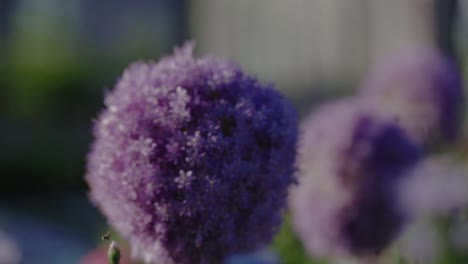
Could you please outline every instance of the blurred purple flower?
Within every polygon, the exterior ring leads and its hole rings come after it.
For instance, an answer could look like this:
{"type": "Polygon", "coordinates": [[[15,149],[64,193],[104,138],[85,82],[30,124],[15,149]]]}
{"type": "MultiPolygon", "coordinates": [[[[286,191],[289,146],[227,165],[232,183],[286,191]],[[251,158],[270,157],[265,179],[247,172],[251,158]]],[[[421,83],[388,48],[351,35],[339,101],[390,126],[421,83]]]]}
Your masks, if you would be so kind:
{"type": "Polygon", "coordinates": [[[468,179],[466,173],[452,160],[448,156],[430,157],[422,162],[421,162],[410,171],[405,179],[400,182],[400,192],[399,197],[401,206],[406,212],[406,214],[416,217],[425,216],[433,216],[448,215],[468,206],[468,179]]]}
{"type": "Polygon", "coordinates": [[[344,255],[371,256],[378,254],[397,236],[406,218],[397,205],[397,184],[408,169],[418,162],[422,154],[420,148],[412,143],[397,125],[381,120],[365,110],[362,104],[353,98],[324,106],[305,121],[302,127],[302,137],[299,146],[299,185],[293,188],[290,201],[295,230],[309,253],[316,256],[340,256],[344,255]]]}
{"type": "Polygon", "coordinates": [[[454,63],[434,49],[419,49],[398,57],[390,58],[377,65],[371,72],[368,79],[362,85],[362,95],[368,98],[372,105],[372,110],[398,121],[412,139],[419,143],[426,145],[437,143],[452,142],[457,139],[461,126],[464,100],[462,82],[459,71],[454,63]]]}
{"type": "MultiPolygon", "coordinates": [[[[400,206],[410,221],[406,230],[398,244],[400,251],[405,259],[411,263],[415,262],[420,263],[435,263],[442,252],[443,238],[432,221],[436,217],[450,217],[454,216],[459,217],[464,215],[459,214],[468,206],[468,179],[465,172],[459,167],[455,161],[447,156],[436,156],[424,160],[410,170],[405,178],[400,182],[399,193],[399,200],[400,206]]],[[[449,237],[451,236],[450,231],[455,231],[460,235],[466,234],[463,229],[453,230],[449,230],[449,237]]],[[[458,242],[463,241],[459,238],[458,242]]]]}
{"type": "Polygon", "coordinates": [[[21,263],[22,257],[21,250],[18,244],[13,240],[5,233],[1,230],[0,231],[0,263],[4,263],[13,264],[21,263]]]}
{"type": "Polygon", "coordinates": [[[88,158],[88,170],[86,179],[91,189],[91,198],[117,230],[130,241],[134,255],[151,262],[164,263],[217,263],[230,254],[254,250],[269,242],[281,221],[281,213],[285,205],[288,186],[295,181],[293,177],[297,129],[297,121],[294,109],[271,85],[263,84],[242,72],[235,64],[212,57],[192,58],[193,45],[187,44],[172,56],[164,58],[158,63],[134,63],[126,70],[113,91],[106,96],[106,108],[95,122],[94,132],[95,140],[88,158]]]}

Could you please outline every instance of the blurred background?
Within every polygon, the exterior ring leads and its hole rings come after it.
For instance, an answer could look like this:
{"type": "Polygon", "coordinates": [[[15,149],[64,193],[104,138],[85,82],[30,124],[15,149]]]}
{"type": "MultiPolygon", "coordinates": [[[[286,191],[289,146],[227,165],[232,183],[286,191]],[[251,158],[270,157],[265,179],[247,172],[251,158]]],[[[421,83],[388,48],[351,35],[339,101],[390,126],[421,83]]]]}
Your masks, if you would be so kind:
{"type": "MultiPolygon", "coordinates": [[[[102,1],[80,0],[0,0],[0,264],[27,263],[79,263],[86,254],[101,243],[100,238],[107,228],[105,221],[87,199],[87,188],[83,179],[86,153],[90,143],[92,121],[102,106],[102,99],[106,90],[111,89],[123,69],[132,61],[156,59],[172,51],[173,47],[191,39],[196,41],[198,54],[211,53],[234,60],[261,79],[275,82],[280,90],[293,101],[302,115],[312,109],[316,103],[353,92],[370,67],[380,59],[398,50],[416,46],[437,46],[456,59],[463,69],[468,47],[468,1],[464,0],[255,0],[124,0],[102,1]]],[[[279,244],[295,248],[288,252],[298,257],[284,263],[314,263],[304,257],[299,243],[290,237],[286,226],[279,244]]]]}

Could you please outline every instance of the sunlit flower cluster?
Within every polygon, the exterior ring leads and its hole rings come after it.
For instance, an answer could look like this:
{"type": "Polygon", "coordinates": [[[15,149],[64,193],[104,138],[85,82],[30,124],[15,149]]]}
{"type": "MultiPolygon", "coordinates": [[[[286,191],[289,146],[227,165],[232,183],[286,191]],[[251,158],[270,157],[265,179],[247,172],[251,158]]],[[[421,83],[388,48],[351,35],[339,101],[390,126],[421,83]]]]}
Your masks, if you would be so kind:
{"type": "Polygon", "coordinates": [[[182,48],[175,50],[175,54],[156,63],[135,62],[125,71],[113,90],[105,98],[105,109],[95,121],[94,132],[95,140],[88,158],[88,170],[86,178],[91,190],[91,198],[102,211],[113,227],[129,240],[135,255],[152,263],[218,263],[230,254],[246,252],[263,246],[271,240],[281,222],[282,209],[286,206],[287,187],[294,182],[294,168],[297,132],[297,122],[295,110],[271,85],[262,83],[242,72],[238,66],[230,62],[212,57],[193,58],[192,53],[193,45],[188,44],[182,48]]]}

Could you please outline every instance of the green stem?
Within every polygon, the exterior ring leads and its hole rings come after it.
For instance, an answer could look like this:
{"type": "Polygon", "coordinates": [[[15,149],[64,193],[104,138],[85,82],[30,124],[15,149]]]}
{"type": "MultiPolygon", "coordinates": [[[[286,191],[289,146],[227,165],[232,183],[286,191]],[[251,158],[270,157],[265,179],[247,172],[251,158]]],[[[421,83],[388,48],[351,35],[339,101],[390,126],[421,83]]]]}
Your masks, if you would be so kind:
{"type": "Polygon", "coordinates": [[[108,254],[108,260],[109,264],[119,264],[121,255],[120,252],[119,248],[117,246],[115,241],[112,241],[109,247],[108,254]]]}

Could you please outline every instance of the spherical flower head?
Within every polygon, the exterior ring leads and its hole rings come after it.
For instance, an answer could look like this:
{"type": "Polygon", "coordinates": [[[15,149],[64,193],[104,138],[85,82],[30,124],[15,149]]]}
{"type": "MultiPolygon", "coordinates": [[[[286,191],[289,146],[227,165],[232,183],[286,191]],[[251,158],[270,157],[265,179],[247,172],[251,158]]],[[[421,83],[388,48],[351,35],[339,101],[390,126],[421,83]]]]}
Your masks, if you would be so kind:
{"type": "Polygon", "coordinates": [[[455,64],[448,58],[433,49],[423,49],[401,54],[401,56],[389,58],[376,66],[371,72],[368,78],[364,83],[362,89],[362,95],[369,98],[373,105],[373,111],[378,112],[399,122],[412,139],[427,146],[436,143],[450,143],[457,139],[461,126],[463,107],[463,88],[460,74],[455,64]]]}
{"type": "Polygon", "coordinates": [[[135,255],[151,263],[218,263],[228,255],[257,249],[269,242],[281,221],[281,213],[285,205],[288,186],[294,182],[294,171],[297,124],[295,110],[271,85],[262,83],[242,72],[238,66],[230,62],[212,57],[193,58],[192,53],[193,45],[189,43],[157,63],[138,62],[127,68],[113,90],[105,98],[105,109],[96,120],[94,130],[95,141],[89,154],[86,179],[91,189],[90,196],[116,230],[129,240],[135,255]]]}
{"type": "Polygon", "coordinates": [[[398,234],[404,222],[404,216],[396,205],[397,184],[408,169],[418,161],[421,155],[421,150],[409,140],[404,132],[394,123],[388,122],[365,111],[355,98],[325,105],[303,122],[301,139],[299,146],[299,185],[292,190],[290,203],[295,229],[309,254],[316,256],[374,256],[381,252],[398,234]]]}

